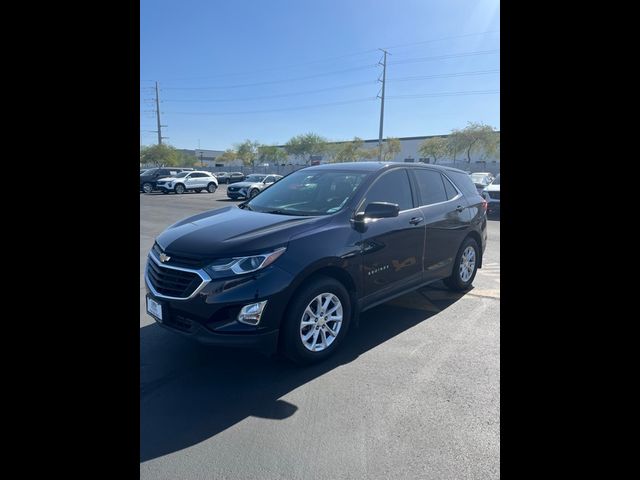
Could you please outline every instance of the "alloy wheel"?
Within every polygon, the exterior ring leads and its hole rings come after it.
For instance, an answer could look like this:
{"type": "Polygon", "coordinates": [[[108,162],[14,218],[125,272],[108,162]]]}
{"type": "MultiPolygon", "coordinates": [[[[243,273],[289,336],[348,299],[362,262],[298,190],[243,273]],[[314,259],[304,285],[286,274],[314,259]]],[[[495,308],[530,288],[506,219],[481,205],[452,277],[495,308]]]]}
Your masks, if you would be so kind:
{"type": "Polygon", "coordinates": [[[340,331],[343,319],[343,308],[339,298],[335,294],[327,292],[316,296],[307,306],[302,316],[300,323],[300,337],[302,342],[306,349],[315,352],[323,351],[331,345],[337,337],[340,331]]]}

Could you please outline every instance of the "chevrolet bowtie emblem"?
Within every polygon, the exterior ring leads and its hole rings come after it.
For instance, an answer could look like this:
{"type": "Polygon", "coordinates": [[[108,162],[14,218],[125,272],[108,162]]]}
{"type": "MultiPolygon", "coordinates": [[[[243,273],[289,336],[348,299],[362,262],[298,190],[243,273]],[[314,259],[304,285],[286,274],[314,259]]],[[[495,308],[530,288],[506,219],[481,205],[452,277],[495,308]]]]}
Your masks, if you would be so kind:
{"type": "Polygon", "coordinates": [[[160,261],[163,263],[169,261],[171,257],[166,255],[165,253],[161,253],[159,257],[160,261]]]}

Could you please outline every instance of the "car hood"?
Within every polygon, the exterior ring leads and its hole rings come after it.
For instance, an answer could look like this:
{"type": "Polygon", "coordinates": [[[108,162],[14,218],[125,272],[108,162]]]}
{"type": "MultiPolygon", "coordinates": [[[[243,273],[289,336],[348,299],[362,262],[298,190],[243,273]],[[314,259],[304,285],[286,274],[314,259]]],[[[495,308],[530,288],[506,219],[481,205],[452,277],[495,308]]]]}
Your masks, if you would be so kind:
{"type": "Polygon", "coordinates": [[[171,181],[176,179],[176,177],[163,177],[158,179],[157,178],[157,182],[162,182],[171,181]]]}
{"type": "Polygon", "coordinates": [[[262,213],[241,209],[234,205],[229,207],[206,212],[187,218],[171,226],[157,237],[156,241],[166,253],[200,259],[215,258],[261,253],[287,243],[292,236],[327,223],[331,220],[331,216],[311,217],[304,217],[262,213]]]}
{"type": "Polygon", "coordinates": [[[240,187],[240,188],[256,186],[260,185],[260,183],[258,182],[246,182],[242,181],[244,182],[236,182],[231,185],[234,187],[240,187]]]}

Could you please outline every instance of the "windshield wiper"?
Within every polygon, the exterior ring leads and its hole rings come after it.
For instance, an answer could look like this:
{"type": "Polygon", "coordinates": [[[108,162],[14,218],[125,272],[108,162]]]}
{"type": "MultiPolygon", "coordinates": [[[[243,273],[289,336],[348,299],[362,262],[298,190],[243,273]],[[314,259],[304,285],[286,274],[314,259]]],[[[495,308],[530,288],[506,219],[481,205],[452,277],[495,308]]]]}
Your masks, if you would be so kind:
{"type": "Polygon", "coordinates": [[[288,213],[280,209],[276,209],[274,210],[263,211],[260,213],[275,214],[283,214],[288,215],[291,213],[288,213]]]}
{"type": "Polygon", "coordinates": [[[242,203],[238,205],[238,208],[245,209],[249,209],[247,210],[253,211],[253,209],[246,203],[242,203]]]}

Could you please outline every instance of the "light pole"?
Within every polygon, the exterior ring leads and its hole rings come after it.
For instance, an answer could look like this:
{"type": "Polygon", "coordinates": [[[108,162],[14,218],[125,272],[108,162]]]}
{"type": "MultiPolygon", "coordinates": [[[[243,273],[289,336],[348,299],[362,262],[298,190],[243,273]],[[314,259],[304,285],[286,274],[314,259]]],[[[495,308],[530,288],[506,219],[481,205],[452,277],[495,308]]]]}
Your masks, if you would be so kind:
{"type": "Polygon", "coordinates": [[[201,167],[204,168],[203,157],[203,153],[204,152],[200,151],[200,157],[201,163],[201,167]]]}

